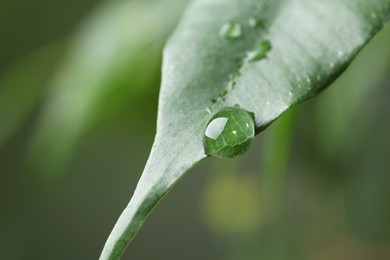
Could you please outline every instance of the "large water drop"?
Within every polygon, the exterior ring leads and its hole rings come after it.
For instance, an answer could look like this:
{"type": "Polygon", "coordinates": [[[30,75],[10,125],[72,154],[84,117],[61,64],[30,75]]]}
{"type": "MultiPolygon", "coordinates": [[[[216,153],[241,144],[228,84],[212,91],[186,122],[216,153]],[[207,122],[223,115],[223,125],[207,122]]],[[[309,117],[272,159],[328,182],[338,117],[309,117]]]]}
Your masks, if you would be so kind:
{"type": "Polygon", "coordinates": [[[205,131],[204,140],[204,145],[206,154],[222,158],[232,158],[237,157],[245,153],[249,148],[254,138],[255,133],[254,114],[238,107],[226,107],[213,115],[209,121],[205,131]]]}

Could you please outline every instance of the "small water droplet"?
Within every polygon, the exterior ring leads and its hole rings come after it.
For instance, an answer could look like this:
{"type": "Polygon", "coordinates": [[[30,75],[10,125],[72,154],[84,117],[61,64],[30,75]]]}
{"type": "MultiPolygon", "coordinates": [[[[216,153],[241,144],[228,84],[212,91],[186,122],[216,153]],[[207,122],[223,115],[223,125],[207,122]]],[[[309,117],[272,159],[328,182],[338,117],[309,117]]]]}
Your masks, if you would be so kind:
{"type": "Polygon", "coordinates": [[[335,66],[334,63],[330,63],[329,66],[332,68],[335,66]]]}
{"type": "Polygon", "coordinates": [[[240,23],[236,22],[226,22],[222,27],[220,31],[220,34],[228,39],[232,39],[231,40],[241,37],[242,33],[242,28],[240,23]]]}
{"type": "Polygon", "coordinates": [[[308,78],[305,80],[309,83],[312,81],[310,80],[312,79],[308,78]]]}
{"type": "Polygon", "coordinates": [[[265,104],[269,106],[270,104],[270,102],[268,102],[265,104]]]}
{"type": "Polygon", "coordinates": [[[303,86],[300,84],[298,84],[298,88],[301,88],[303,86]]]}
{"type": "Polygon", "coordinates": [[[371,13],[371,18],[376,19],[377,18],[377,14],[374,12],[371,13]]]}
{"type": "Polygon", "coordinates": [[[227,94],[228,93],[228,89],[224,89],[219,93],[219,96],[220,98],[224,98],[227,94]]]}
{"type": "Polygon", "coordinates": [[[248,24],[251,28],[255,28],[261,25],[263,23],[260,20],[254,17],[251,17],[250,19],[249,17],[248,24]]]}
{"type": "Polygon", "coordinates": [[[338,56],[343,56],[343,52],[342,51],[338,51],[338,56]]]}
{"type": "Polygon", "coordinates": [[[248,150],[254,138],[255,133],[254,114],[237,107],[227,107],[214,114],[210,119],[205,131],[204,142],[204,146],[206,154],[222,158],[232,158],[240,156],[248,150]]]}
{"type": "Polygon", "coordinates": [[[321,76],[319,74],[317,77],[318,82],[319,81],[321,80],[321,76]]]}
{"type": "Polygon", "coordinates": [[[291,96],[294,94],[291,92],[288,93],[290,97],[291,96]]]}
{"type": "Polygon", "coordinates": [[[248,62],[251,62],[260,60],[266,57],[266,54],[272,49],[272,45],[271,44],[268,40],[264,40],[255,48],[256,49],[247,53],[247,58],[248,62]]]}

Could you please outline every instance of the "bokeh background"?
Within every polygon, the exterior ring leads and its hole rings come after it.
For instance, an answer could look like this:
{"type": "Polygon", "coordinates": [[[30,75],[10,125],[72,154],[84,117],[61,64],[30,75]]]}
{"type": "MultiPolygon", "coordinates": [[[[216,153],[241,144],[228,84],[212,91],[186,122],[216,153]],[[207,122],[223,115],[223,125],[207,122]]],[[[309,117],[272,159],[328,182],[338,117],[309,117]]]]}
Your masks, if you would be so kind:
{"type": "MultiPolygon", "coordinates": [[[[188,0],[72,0],[64,1],[42,0],[0,0],[0,259],[14,260],[71,259],[97,259],[111,229],[130,198],[146,161],[154,137],[160,76],[161,51],[165,41],[173,30],[188,0]]],[[[188,259],[347,260],[390,260],[390,64],[390,30],[388,26],[372,40],[340,78],[320,96],[289,111],[255,139],[252,149],[241,158],[230,160],[210,158],[190,171],[156,208],[126,252],[123,259],[188,259]]]]}

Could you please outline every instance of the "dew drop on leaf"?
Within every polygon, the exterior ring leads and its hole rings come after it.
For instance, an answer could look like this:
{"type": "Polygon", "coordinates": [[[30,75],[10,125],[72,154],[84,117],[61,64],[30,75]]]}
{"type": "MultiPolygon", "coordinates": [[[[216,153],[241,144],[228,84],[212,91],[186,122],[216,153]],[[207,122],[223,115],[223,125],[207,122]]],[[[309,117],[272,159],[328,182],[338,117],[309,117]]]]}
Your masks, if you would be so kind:
{"type": "Polygon", "coordinates": [[[228,39],[232,39],[230,40],[236,39],[240,37],[242,33],[242,28],[240,23],[236,22],[226,22],[222,27],[220,32],[222,36],[226,37],[228,39]]]}
{"type": "Polygon", "coordinates": [[[268,40],[265,40],[261,42],[254,50],[247,53],[247,61],[250,62],[258,61],[266,57],[267,53],[272,49],[272,45],[271,44],[268,40]]]}
{"type": "Polygon", "coordinates": [[[254,138],[255,133],[254,114],[238,107],[226,107],[214,114],[209,121],[205,131],[204,140],[204,146],[206,154],[222,158],[232,158],[240,156],[248,150],[254,138]]]}
{"type": "Polygon", "coordinates": [[[249,17],[248,24],[251,28],[255,28],[260,26],[262,25],[262,21],[261,21],[254,17],[251,17],[250,19],[249,17]]]}

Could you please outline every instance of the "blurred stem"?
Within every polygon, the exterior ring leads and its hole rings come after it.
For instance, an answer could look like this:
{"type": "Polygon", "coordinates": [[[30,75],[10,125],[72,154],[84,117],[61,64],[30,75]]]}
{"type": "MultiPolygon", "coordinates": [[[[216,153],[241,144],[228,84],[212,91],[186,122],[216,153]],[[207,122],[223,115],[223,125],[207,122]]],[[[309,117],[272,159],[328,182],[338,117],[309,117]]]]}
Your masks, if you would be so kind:
{"type": "Polygon", "coordinates": [[[279,120],[274,123],[270,130],[271,130],[268,134],[268,138],[267,143],[265,147],[266,152],[263,155],[263,159],[262,159],[264,170],[264,176],[270,181],[278,187],[285,183],[287,175],[286,174],[288,167],[288,161],[290,153],[293,133],[294,124],[296,115],[296,109],[291,109],[283,115],[279,120]]]}
{"type": "Polygon", "coordinates": [[[291,246],[288,229],[290,228],[288,214],[288,203],[287,199],[288,191],[288,164],[290,156],[295,119],[297,112],[295,108],[289,110],[277,121],[269,129],[267,141],[261,162],[263,163],[262,179],[263,203],[263,208],[265,217],[269,225],[270,231],[269,238],[271,253],[274,257],[271,259],[293,259],[293,255],[291,251],[291,246]]]}

